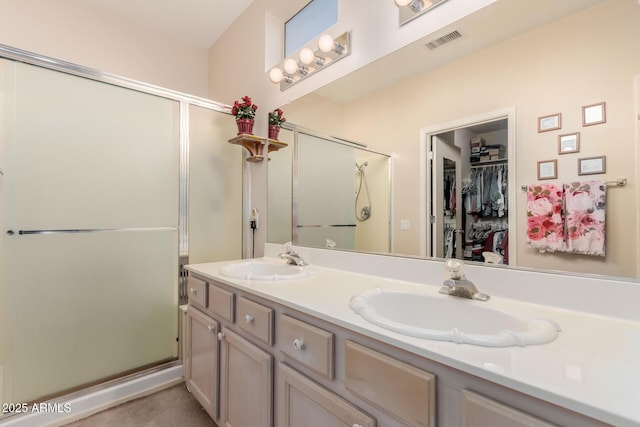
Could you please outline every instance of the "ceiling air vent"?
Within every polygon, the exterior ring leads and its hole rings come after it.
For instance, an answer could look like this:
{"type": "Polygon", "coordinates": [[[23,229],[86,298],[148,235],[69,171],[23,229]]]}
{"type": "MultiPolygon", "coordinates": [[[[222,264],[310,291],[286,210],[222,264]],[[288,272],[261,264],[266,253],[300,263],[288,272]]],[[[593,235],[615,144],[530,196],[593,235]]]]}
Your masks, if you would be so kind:
{"type": "Polygon", "coordinates": [[[425,44],[428,49],[433,50],[443,45],[462,37],[462,34],[456,30],[425,44]]]}

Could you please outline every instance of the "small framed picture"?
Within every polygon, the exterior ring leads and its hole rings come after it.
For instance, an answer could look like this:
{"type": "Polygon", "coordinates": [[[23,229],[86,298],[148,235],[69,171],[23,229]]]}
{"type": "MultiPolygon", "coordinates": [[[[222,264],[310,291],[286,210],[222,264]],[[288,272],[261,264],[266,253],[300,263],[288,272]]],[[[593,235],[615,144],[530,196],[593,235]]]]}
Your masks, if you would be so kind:
{"type": "Polygon", "coordinates": [[[588,105],[582,107],[582,116],[583,126],[587,126],[601,124],[606,122],[606,106],[605,102],[588,105]]]}
{"type": "Polygon", "coordinates": [[[562,125],[561,120],[561,113],[557,113],[552,115],[544,116],[538,118],[538,133],[560,129],[562,125]]]}
{"type": "Polygon", "coordinates": [[[606,156],[600,156],[594,157],[584,158],[578,159],[578,175],[602,174],[606,172],[606,156]]]}
{"type": "Polygon", "coordinates": [[[579,152],[580,135],[579,132],[561,135],[558,136],[558,154],[564,154],[575,153],[579,152]]]}
{"type": "Polygon", "coordinates": [[[538,180],[555,179],[557,178],[557,160],[553,159],[555,160],[550,160],[538,161],[537,165],[538,167],[538,180]]]}

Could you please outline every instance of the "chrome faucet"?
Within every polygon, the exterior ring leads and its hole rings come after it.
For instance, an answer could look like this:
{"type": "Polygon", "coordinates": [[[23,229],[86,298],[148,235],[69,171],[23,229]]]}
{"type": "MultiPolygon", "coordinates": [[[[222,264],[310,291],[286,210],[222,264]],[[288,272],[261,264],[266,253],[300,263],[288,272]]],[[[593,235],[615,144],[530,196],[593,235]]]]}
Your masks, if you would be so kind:
{"type": "Polygon", "coordinates": [[[288,242],[283,245],[284,252],[279,254],[280,258],[287,260],[287,264],[299,266],[305,266],[309,264],[297,253],[293,250],[291,246],[291,242],[288,242]]]}
{"type": "Polygon", "coordinates": [[[444,281],[442,287],[439,292],[443,294],[482,301],[486,301],[490,299],[489,295],[479,292],[474,283],[467,279],[463,272],[463,263],[456,259],[450,259],[445,262],[445,268],[449,273],[451,278],[444,281]]]}

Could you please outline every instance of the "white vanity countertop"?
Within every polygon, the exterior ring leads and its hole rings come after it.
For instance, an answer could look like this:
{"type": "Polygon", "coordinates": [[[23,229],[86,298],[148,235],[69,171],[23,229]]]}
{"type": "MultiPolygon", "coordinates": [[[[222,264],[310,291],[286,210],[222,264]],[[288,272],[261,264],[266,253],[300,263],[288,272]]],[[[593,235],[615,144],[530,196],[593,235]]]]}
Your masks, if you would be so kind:
{"type": "MultiPolygon", "coordinates": [[[[477,303],[507,311],[523,317],[540,317],[556,321],[562,329],[558,338],[548,344],[523,347],[491,348],[414,338],[388,331],[367,322],[349,308],[349,298],[378,287],[389,290],[405,290],[439,295],[440,282],[427,285],[385,278],[312,265],[313,275],[305,279],[273,281],[230,279],[219,274],[220,268],[230,262],[189,265],[188,270],[309,314],[397,347],[535,397],[617,426],[640,426],[640,322],[535,304],[493,295],[489,301],[477,303]]],[[[282,262],[271,257],[262,261],[282,262]]],[[[442,295],[441,298],[456,298],[442,295]]]]}

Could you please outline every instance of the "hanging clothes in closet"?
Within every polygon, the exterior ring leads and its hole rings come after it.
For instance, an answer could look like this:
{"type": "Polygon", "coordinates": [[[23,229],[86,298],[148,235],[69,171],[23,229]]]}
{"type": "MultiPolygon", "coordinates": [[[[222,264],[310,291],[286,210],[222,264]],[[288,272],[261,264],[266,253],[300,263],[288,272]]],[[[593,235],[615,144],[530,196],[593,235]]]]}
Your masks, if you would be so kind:
{"type": "Polygon", "coordinates": [[[487,165],[472,165],[469,178],[465,180],[462,190],[463,194],[463,206],[466,212],[472,219],[466,229],[464,257],[470,260],[482,262],[486,260],[482,254],[487,251],[502,255],[504,263],[508,265],[508,165],[504,163],[487,165]]]}
{"type": "Polygon", "coordinates": [[[450,215],[455,215],[456,211],[456,172],[455,168],[453,169],[445,169],[444,174],[444,186],[443,193],[445,214],[450,215]]]}
{"type": "Polygon", "coordinates": [[[508,169],[506,164],[500,164],[487,166],[472,167],[470,178],[470,183],[467,187],[468,190],[465,195],[464,201],[466,212],[476,217],[496,217],[501,218],[507,215],[508,197],[508,190],[507,185],[508,169]]]}

